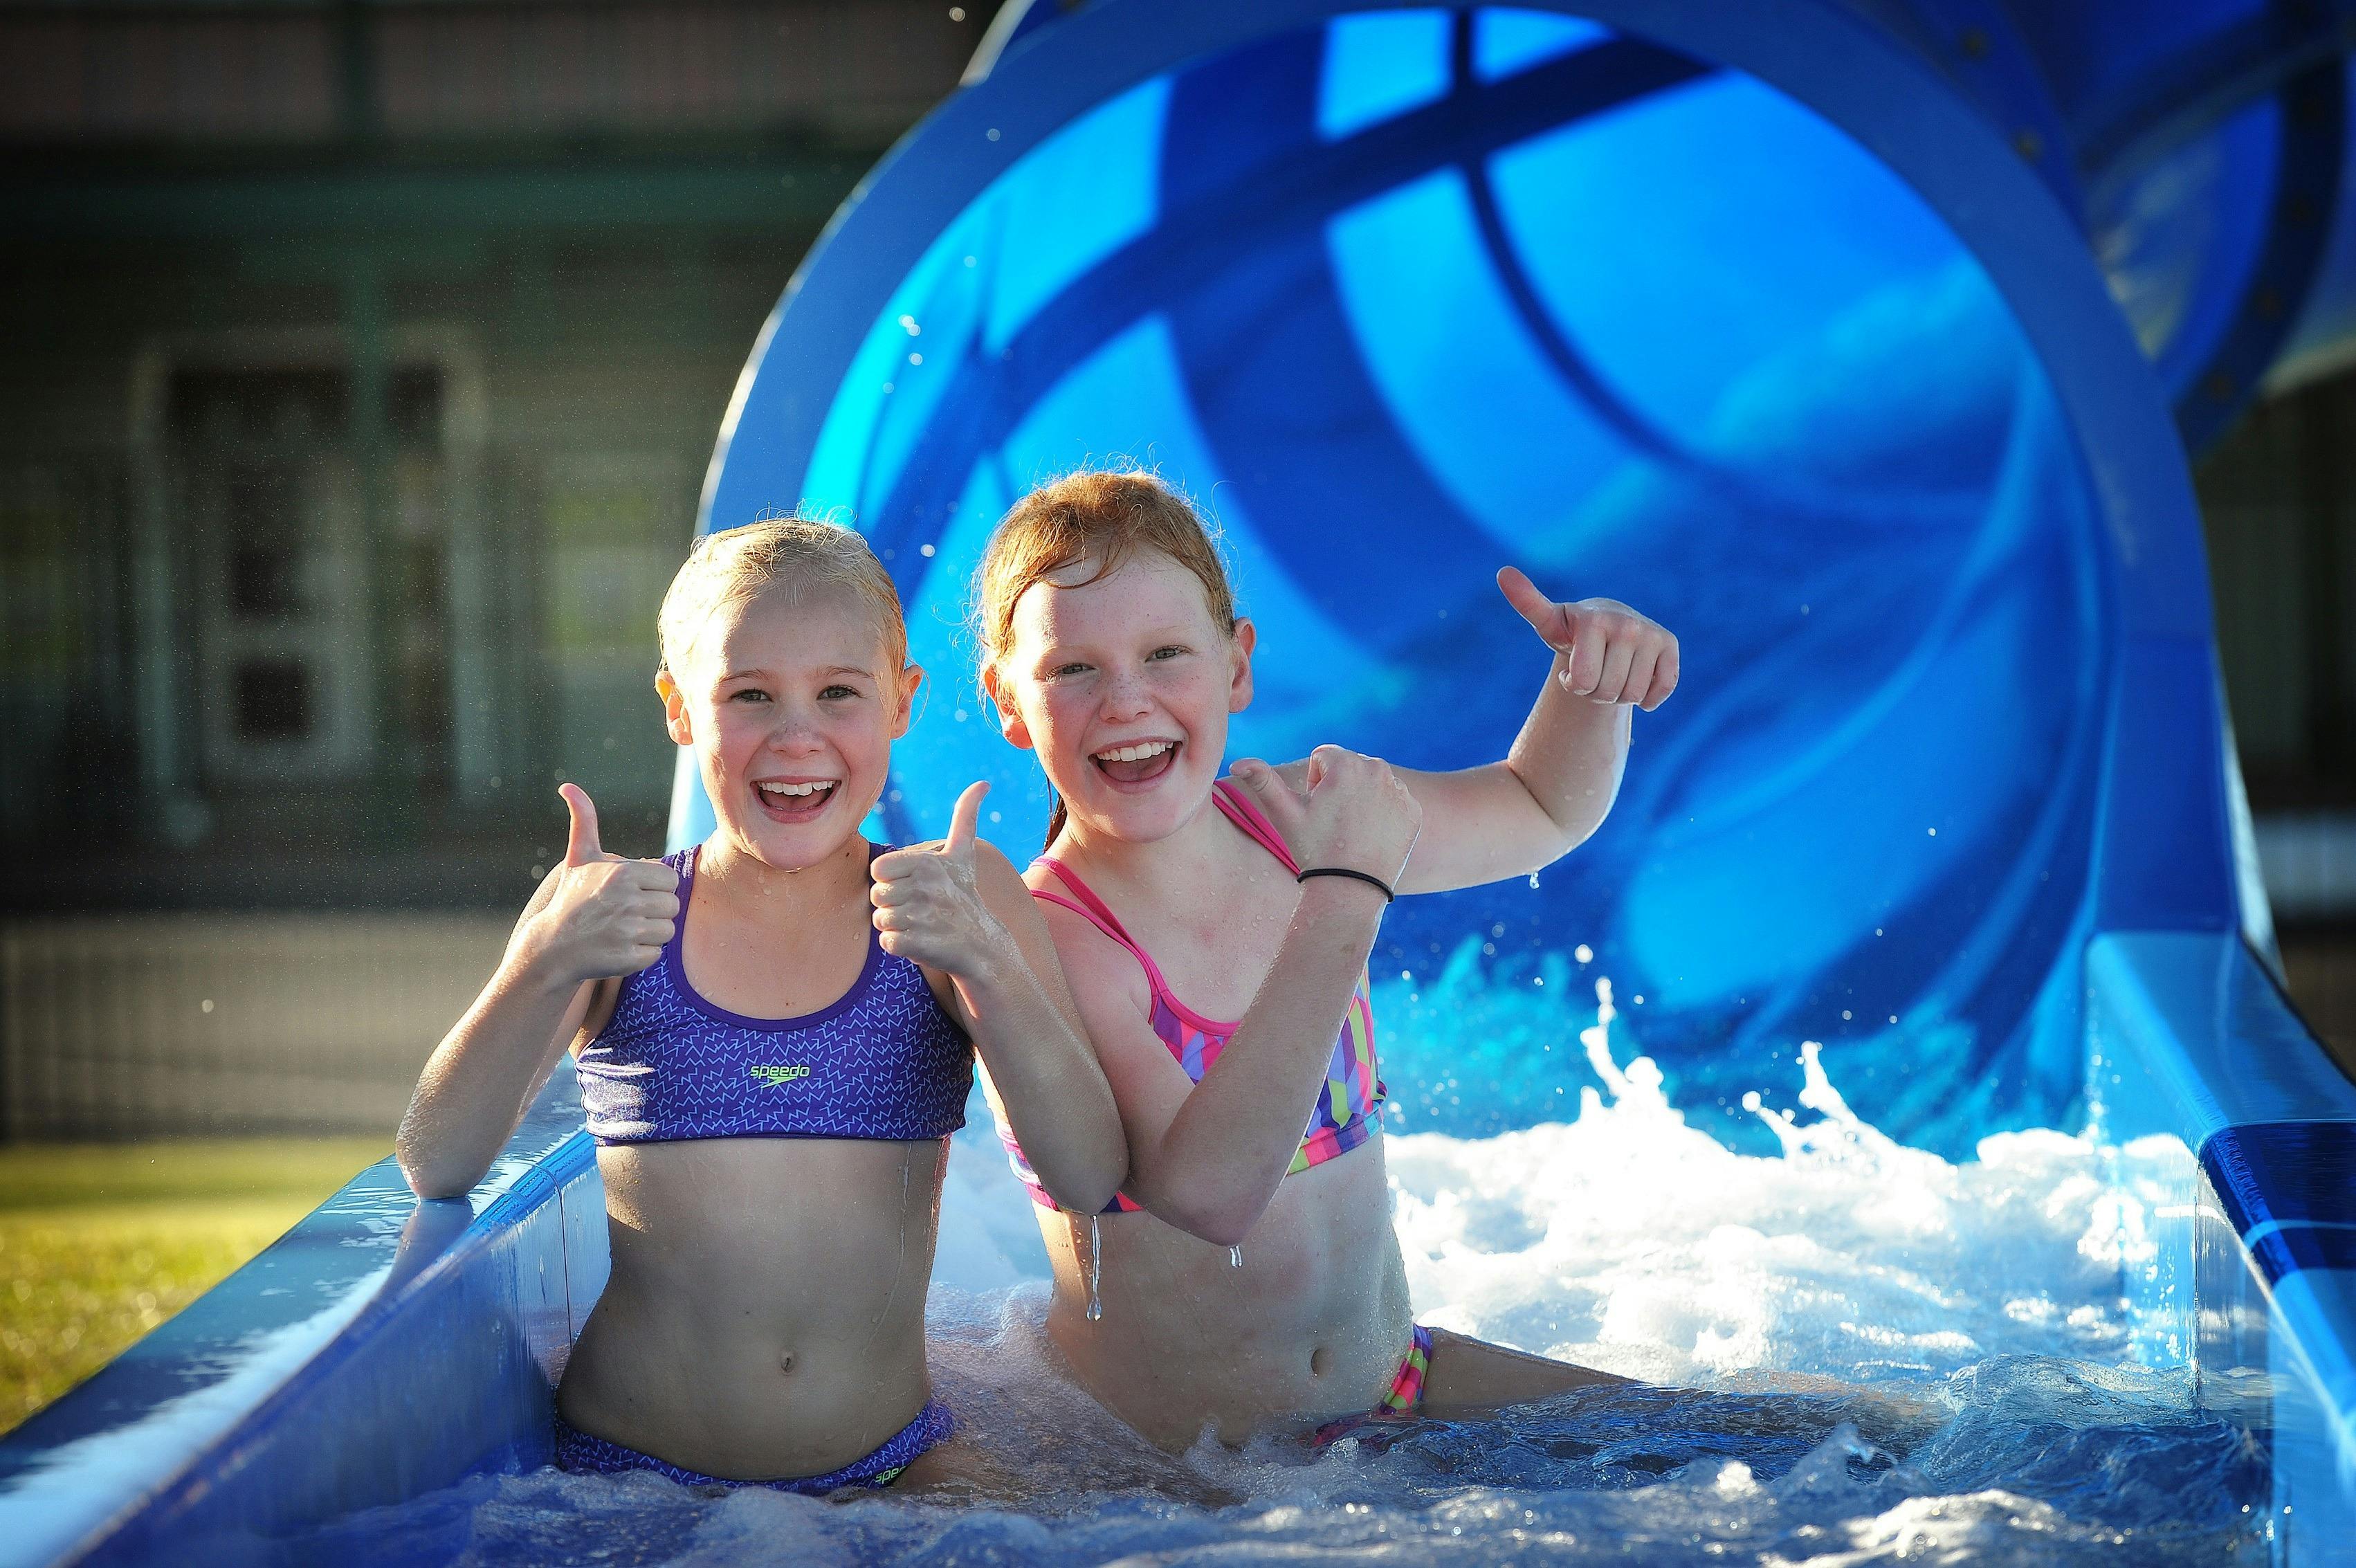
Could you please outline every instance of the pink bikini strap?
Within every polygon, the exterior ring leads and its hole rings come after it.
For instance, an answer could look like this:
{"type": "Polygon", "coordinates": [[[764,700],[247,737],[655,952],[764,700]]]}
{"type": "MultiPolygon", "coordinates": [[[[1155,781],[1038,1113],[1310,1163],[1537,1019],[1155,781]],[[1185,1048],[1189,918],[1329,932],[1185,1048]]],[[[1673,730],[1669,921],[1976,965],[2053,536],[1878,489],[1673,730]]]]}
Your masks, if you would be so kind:
{"type": "MultiPolygon", "coordinates": [[[[1032,862],[1033,867],[1044,867],[1069,890],[1071,898],[1046,889],[1032,889],[1032,897],[1082,916],[1108,939],[1130,952],[1142,967],[1155,997],[1181,1015],[1213,1033],[1230,1033],[1237,1026],[1204,1020],[1178,1001],[1151,955],[1126,930],[1116,916],[1081,877],[1053,856],[1042,854],[1032,862]]],[[[1273,823],[1231,781],[1221,779],[1214,784],[1214,798],[1222,812],[1241,831],[1296,875],[1300,868],[1273,823]]]]}
{"type": "Polygon", "coordinates": [[[1033,861],[1033,866],[1044,866],[1068,888],[1075,897],[1067,898],[1046,889],[1032,889],[1033,898],[1055,904],[1083,917],[1111,940],[1131,953],[1137,959],[1148,978],[1150,988],[1160,1000],[1175,1003],[1155,961],[1127,932],[1118,918],[1076,874],[1052,856],[1041,854],[1033,861]]]}
{"type": "Polygon", "coordinates": [[[1288,871],[1297,875],[1301,869],[1276,827],[1257,807],[1240,788],[1227,779],[1214,783],[1215,799],[1220,809],[1236,826],[1276,857],[1288,871]]]}
{"type": "Polygon", "coordinates": [[[1110,939],[1120,944],[1132,947],[1136,945],[1118,918],[1079,876],[1054,856],[1043,854],[1033,858],[1033,868],[1044,867],[1068,888],[1074,897],[1066,898],[1047,891],[1033,889],[1033,897],[1047,899],[1081,914],[1110,939]]]}

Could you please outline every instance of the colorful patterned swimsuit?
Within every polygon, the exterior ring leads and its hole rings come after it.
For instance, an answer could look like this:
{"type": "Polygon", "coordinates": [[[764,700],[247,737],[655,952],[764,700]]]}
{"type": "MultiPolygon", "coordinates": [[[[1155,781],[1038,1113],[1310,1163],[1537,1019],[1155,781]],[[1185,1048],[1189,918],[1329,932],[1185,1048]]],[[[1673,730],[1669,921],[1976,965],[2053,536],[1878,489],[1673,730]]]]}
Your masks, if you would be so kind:
{"type": "MultiPolygon", "coordinates": [[[[1345,1014],[1328,1069],[1326,1082],[1312,1110],[1302,1141],[1287,1174],[1297,1174],[1363,1144],[1378,1125],[1386,1089],[1377,1078],[1372,1022],[1364,975],[1345,1014]]],[[[1151,1026],[1191,1080],[1199,1084],[1240,1025],[1210,1020],[1183,1004],[1173,993],[1155,962],[1079,876],[1051,856],[1042,855],[1033,863],[1056,875],[1072,896],[1034,888],[1032,897],[1076,913],[1138,960],[1148,980],[1152,1004],[1151,1026]]],[[[1300,869],[1273,826],[1232,784],[1223,779],[1214,786],[1214,799],[1224,815],[1294,874],[1300,869]]],[[[1002,1120],[999,1133],[1013,1169],[1036,1203],[1050,1209],[1059,1207],[1043,1187],[1002,1120]]],[[[1123,1193],[1117,1193],[1103,1212],[1136,1212],[1141,1207],[1123,1193]]]]}
{"type": "MultiPolygon", "coordinates": [[[[1296,1174],[1339,1156],[1365,1142],[1378,1127],[1387,1090],[1378,1076],[1366,978],[1363,973],[1344,1015],[1323,1084],[1287,1175],[1296,1174]]],[[[1214,1021],[1188,1008],[1175,996],[1154,961],[1079,875],[1051,856],[1042,854],[1033,864],[1050,872],[1071,895],[1033,888],[1032,897],[1076,913],[1135,958],[1144,971],[1151,999],[1151,1026],[1191,1080],[1199,1084],[1241,1024],[1214,1021]]],[[[1224,779],[1214,785],[1214,802],[1232,823],[1296,875],[1300,866],[1274,826],[1233,783],[1224,779]]],[[[1418,1326],[1392,1386],[1378,1408],[1394,1412],[1410,1411],[1419,1402],[1430,1345],[1429,1331],[1418,1326]]],[[[1036,1204],[1053,1210],[1060,1207],[1043,1187],[1002,1116],[998,1132],[1013,1170],[1036,1204]]],[[[1137,1212],[1142,1207],[1124,1193],[1117,1193],[1103,1213],[1137,1212]]]]}

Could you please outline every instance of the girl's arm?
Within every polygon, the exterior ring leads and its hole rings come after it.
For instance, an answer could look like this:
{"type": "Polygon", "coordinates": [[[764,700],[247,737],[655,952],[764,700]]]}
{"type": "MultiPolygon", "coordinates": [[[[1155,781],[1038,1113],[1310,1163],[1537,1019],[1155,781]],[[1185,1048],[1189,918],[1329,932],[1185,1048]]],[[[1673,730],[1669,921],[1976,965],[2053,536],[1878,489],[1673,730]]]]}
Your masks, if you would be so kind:
{"type": "MultiPolygon", "coordinates": [[[[1128,1193],[1160,1219],[1217,1245],[1239,1244],[1271,1200],[1299,1148],[1308,1111],[1321,1090],[1344,1015],[1363,974],[1386,902],[1380,891],[1353,878],[1308,879],[1273,964],[1237,1031],[1198,1084],[1191,1082],[1148,1025],[1151,1002],[1134,960],[1074,916],[1068,941],[1074,990],[1120,1109],[1131,1155],[1128,1193]]],[[[1306,790],[1293,789],[1263,763],[1240,761],[1232,771],[1283,834],[1304,866],[1342,866],[1391,882],[1407,858],[1416,832],[1419,805],[1387,764],[1323,746],[1310,760],[1306,790]]]]}
{"type": "MultiPolygon", "coordinates": [[[[1679,672],[1677,639],[1625,604],[1599,598],[1560,604],[1541,594],[1523,573],[1508,566],[1497,574],[1502,592],[1556,654],[1552,667],[1525,725],[1503,760],[1445,774],[1398,769],[1422,806],[1425,826],[1397,890],[1425,893],[1472,886],[1538,871],[1580,843],[1601,825],[1615,800],[1629,747],[1633,707],[1654,710],[1676,690],[1679,672]]],[[[1284,768],[1290,779],[1302,777],[1303,762],[1284,768]]]]}
{"type": "Polygon", "coordinates": [[[612,1014],[618,977],[648,967],[670,939],[679,909],[676,874],[665,865],[605,854],[598,847],[595,811],[585,793],[569,783],[562,789],[573,820],[565,861],[550,874],[519,918],[498,967],[477,1000],[430,1057],[395,1139],[395,1153],[412,1189],[427,1199],[462,1196],[481,1179],[564,1049],[585,1027],[593,1033],[612,1014]]]}
{"type": "Polygon", "coordinates": [[[874,920],[885,950],[909,958],[948,983],[936,987],[973,1040],[993,1092],[1044,1187],[1066,1208],[1089,1214],[1102,1209],[1128,1175],[1129,1155],[1110,1088],[1083,1034],[1051,941],[1029,892],[1002,854],[974,837],[980,805],[988,785],[970,786],[957,803],[948,837],[938,845],[896,850],[873,862],[874,920]]]}

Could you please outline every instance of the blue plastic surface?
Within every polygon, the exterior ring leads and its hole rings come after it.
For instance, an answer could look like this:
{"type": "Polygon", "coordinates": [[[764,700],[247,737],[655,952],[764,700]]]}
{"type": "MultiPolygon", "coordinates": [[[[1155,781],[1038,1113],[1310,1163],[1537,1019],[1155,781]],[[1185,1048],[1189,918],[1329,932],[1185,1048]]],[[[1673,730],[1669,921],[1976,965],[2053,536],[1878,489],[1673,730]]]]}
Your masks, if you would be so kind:
{"type": "Polygon", "coordinates": [[[2233,1125],[2209,1137],[2201,1150],[2203,1171],[2219,1195],[2228,1217],[2269,1283],[2308,1269],[2356,1270],[2356,1119],[2336,1122],[2310,1120],[2233,1125]]]}
{"type": "MultiPolygon", "coordinates": [[[[705,488],[707,529],[799,501],[844,508],[892,565],[936,693],[905,744],[878,830],[903,840],[937,832],[965,782],[991,779],[990,837],[1026,850],[1044,813],[1036,768],[985,723],[961,627],[967,582],[991,523],[1025,486],[1084,461],[1151,462],[1215,515],[1264,652],[1236,750],[1290,757],[1329,738],[1427,767],[1497,755],[1546,662],[1488,581],[1509,560],[1559,595],[1622,597],[1681,634],[1685,686],[1639,726],[1626,790],[1597,839],[1538,879],[1398,905],[1379,963],[1417,974],[1471,950],[1502,981],[1583,942],[1618,983],[1682,1106],[1731,1098],[1770,1048],[1811,1036],[1857,1110],[1892,1133],[1954,1153],[2003,1127],[2089,1120],[2149,1209],[2151,1251],[2122,1276],[2147,1361],[2267,1377],[2282,1562],[2326,1561],[2356,1530],[2356,1279],[2345,1254],[2351,1091],[2244,949],[2205,568],[2183,460],[2277,367],[2326,362],[2356,334],[2356,203],[2345,199],[2349,3],[2001,5],[1991,0],[1619,0],[1465,13],[1315,0],[1104,0],[1007,11],[969,80],[863,183],[787,291],[740,381],[705,488]]],[[[369,1172],[294,1237],[0,1449],[0,1560],[45,1561],[81,1539],[112,1561],[290,1553],[337,1512],[540,1455],[557,1359],[604,1279],[597,1186],[560,1083],[473,1212],[409,1207],[387,1169],[369,1172]],[[92,1438],[165,1432],[143,1469],[80,1471],[92,1438]],[[209,1425],[163,1417],[220,1390],[209,1425]]],[[[673,846],[701,837],[710,811],[682,772],[673,846]]]]}
{"type": "Polygon", "coordinates": [[[568,1058],[484,1181],[467,1199],[420,1204],[389,1158],[367,1169],[282,1240],[83,1384],[0,1441],[0,1563],[307,1564],[322,1560],[315,1529],[352,1512],[412,1498],[480,1470],[545,1464],[552,1438],[552,1388],[580,1326],[605,1284],[608,1259],[603,1191],[568,1058]]]}
{"type": "Polygon", "coordinates": [[[2219,1377],[2254,1368],[2268,1373],[2276,1507],[2291,1505],[2299,1530],[2281,1541],[2277,1560],[2327,1562],[2356,1534],[2356,1264],[2343,1240],[2356,1230],[2356,1190],[2348,1180],[2356,1143],[2356,1089],[2324,1058],[2267,976],[2236,938],[2150,933],[2100,935],[2088,950],[2089,1094],[2096,1135],[2119,1150],[2126,1172],[2158,1187],[2158,1201],[2144,1204],[2151,1259],[2126,1270],[2123,1282],[2139,1319],[2138,1351],[2154,1366],[2190,1365],[2219,1377]]]}

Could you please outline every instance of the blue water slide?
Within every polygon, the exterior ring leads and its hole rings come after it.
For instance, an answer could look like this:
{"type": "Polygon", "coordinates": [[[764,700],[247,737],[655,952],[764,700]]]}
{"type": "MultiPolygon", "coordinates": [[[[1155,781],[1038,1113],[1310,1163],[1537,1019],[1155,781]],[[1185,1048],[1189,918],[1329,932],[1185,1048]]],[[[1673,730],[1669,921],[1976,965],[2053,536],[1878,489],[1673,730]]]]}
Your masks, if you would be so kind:
{"type": "MultiPolygon", "coordinates": [[[[1545,659],[1490,582],[1511,561],[1558,596],[1623,598],[1680,634],[1682,689],[1637,727],[1623,793],[1595,839],[1539,877],[1398,905],[1376,962],[1401,993],[1442,972],[1502,992],[1608,973],[1676,1096],[1733,1141],[1764,1136],[1740,1096],[1806,1038],[1859,1112],[1903,1139],[1954,1155],[2005,1128],[2083,1125],[2168,1173],[2147,1252],[2122,1276],[2147,1361],[2273,1374],[2276,1498],[2305,1521],[2276,1541],[2285,1561],[2356,1536],[2356,1093],[2287,1007],[2268,972],[2266,913],[2240,829],[2188,458],[2257,392],[2334,367],[2356,340],[2356,203],[2347,196],[2351,4],[1622,0],[1451,11],[1318,0],[1097,0],[1007,8],[958,92],[914,130],[847,202],[765,327],[729,408],[702,499],[707,531],[806,502],[855,521],[894,572],[933,689],[873,830],[898,840],[937,833],[967,781],[991,779],[990,834],[1017,853],[1037,843],[1046,800],[1033,761],[1001,743],[975,691],[964,599],[987,530],[1028,485],[1083,463],[1150,463],[1215,517],[1263,650],[1236,751],[1290,757],[1329,739],[1428,768],[1497,756],[1534,693],[1545,659]]],[[[594,1181],[561,1078],[510,1168],[464,1218],[425,1236],[319,1352],[209,1435],[170,1440],[38,1550],[131,1561],[161,1539],[311,1541],[352,1508],[545,1452],[550,1348],[444,1375],[415,1326],[489,1311],[513,1348],[581,1318],[603,1275],[594,1181]],[[292,1485],[236,1455],[290,1441],[316,1462],[292,1485]]],[[[53,1456],[241,1374],[198,1326],[235,1309],[282,1247],[0,1447],[0,1520],[60,1472],[53,1456]]],[[[1482,1135],[1560,1115],[1576,1052],[1487,1074],[1499,1091],[1459,1104],[1409,1006],[1386,1006],[1385,1066],[1410,1129],[1482,1135]]],[[[672,842],[707,832],[711,809],[681,770],[672,842]]]]}

